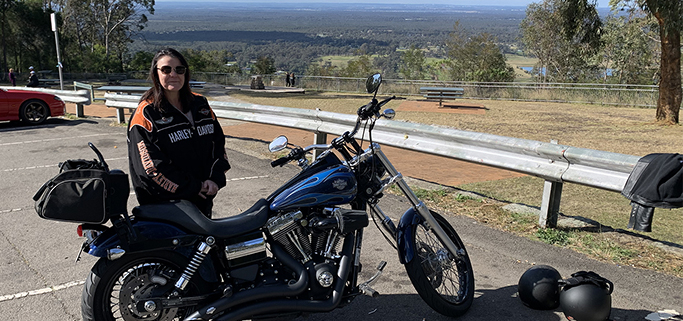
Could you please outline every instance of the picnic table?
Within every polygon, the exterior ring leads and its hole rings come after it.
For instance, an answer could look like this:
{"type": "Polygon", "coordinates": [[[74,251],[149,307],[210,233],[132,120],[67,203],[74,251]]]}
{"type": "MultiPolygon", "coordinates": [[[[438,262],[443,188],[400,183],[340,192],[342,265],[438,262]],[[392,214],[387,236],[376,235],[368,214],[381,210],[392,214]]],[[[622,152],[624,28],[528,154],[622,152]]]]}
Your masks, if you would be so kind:
{"type": "Polygon", "coordinates": [[[420,91],[426,99],[439,99],[439,107],[442,107],[443,99],[456,99],[461,98],[464,92],[464,88],[448,87],[421,87],[420,91]]]}
{"type": "MultiPolygon", "coordinates": [[[[132,95],[141,95],[152,87],[138,86],[102,86],[95,89],[105,91],[108,93],[112,93],[132,95]]],[[[119,123],[124,123],[125,119],[124,108],[117,108],[117,119],[119,123]]]]}

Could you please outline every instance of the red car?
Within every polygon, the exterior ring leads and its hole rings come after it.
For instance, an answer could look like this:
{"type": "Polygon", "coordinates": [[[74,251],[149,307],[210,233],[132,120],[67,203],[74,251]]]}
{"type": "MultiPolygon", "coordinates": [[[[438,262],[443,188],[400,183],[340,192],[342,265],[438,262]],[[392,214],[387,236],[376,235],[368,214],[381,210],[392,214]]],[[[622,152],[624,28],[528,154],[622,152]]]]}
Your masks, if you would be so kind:
{"type": "Polygon", "coordinates": [[[53,117],[65,115],[65,104],[62,99],[52,94],[40,92],[19,90],[10,90],[0,89],[0,121],[4,120],[15,121],[20,120],[28,124],[36,125],[42,123],[49,117],[53,117]]]}

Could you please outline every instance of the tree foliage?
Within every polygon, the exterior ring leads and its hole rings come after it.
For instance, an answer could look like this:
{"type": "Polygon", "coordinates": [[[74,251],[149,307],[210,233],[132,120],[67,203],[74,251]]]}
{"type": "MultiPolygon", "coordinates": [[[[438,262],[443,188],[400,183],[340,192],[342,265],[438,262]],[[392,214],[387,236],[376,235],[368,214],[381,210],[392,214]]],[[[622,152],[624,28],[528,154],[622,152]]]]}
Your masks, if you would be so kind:
{"type": "Polygon", "coordinates": [[[425,65],[426,62],[424,54],[421,49],[418,48],[414,45],[413,45],[401,55],[401,62],[399,67],[401,75],[406,79],[413,79],[420,80],[424,78],[425,70],[426,66],[425,65]]]}
{"type": "Polygon", "coordinates": [[[364,54],[351,59],[347,64],[347,66],[340,71],[340,76],[347,77],[356,77],[363,78],[368,76],[373,73],[372,62],[371,64],[370,56],[364,54]]]}
{"type": "Polygon", "coordinates": [[[497,45],[493,36],[487,33],[482,33],[471,35],[461,28],[459,22],[454,23],[454,30],[446,44],[448,51],[448,61],[450,78],[454,80],[489,82],[506,82],[514,80],[514,69],[506,64],[506,59],[502,51],[497,45]]]}
{"type": "Polygon", "coordinates": [[[640,12],[632,12],[631,14],[625,15],[610,16],[605,20],[602,38],[604,45],[603,49],[596,59],[601,66],[603,79],[608,82],[631,84],[644,84],[649,85],[658,82],[658,70],[660,55],[660,49],[656,39],[657,28],[655,22],[650,18],[645,16],[640,12]]]}
{"type": "Polygon", "coordinates": [[[532,3],[527,7],[526,16],[521,23],[522,36],[521,40],[527,52],[538,58],[539,61],[535,68],[536,76],[544,81],[563,82],[593,81],[598,76],[597,65],[592,61],[602,45],[600,37],[602,26],[594,3],[590,3],[585,0],[545,0],[540,3],[532,3]]]}
{"type": "Polygon", "coordinates": [[[272,58],[264,56],[260,56],[254,64],[253,73],[262,75],[275,73],[276,69],[274,65],[274,61],[272,58]]]}

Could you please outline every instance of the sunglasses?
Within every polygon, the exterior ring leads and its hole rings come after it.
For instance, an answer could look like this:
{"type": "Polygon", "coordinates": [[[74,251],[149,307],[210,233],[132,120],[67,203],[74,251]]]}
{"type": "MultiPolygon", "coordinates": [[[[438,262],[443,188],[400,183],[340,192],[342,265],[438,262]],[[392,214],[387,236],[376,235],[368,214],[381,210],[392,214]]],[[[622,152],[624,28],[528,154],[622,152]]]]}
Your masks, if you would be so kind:
{"type": "MultiPolygon", "coordinates": [[[[164,74],[170,74],[174,68],[169,66],[164,66],[156,68],[159,70],[164,74]]],[[[175,68],[175,72],[179,75],[184,75],[187,69],[185,66],[176,66],[175,68]]]]}

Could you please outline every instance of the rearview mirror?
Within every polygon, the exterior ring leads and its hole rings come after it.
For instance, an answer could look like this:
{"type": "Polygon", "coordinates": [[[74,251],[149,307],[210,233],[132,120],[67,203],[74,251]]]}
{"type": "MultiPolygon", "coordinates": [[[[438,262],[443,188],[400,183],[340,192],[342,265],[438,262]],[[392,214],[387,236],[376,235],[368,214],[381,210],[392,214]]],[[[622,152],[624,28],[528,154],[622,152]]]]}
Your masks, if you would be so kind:
{"type": "Polygon", "coordinates": [[[394,109],[386,109],[385,111],[384,109],[382,116],[388,119],[392,119],[394,118],[396,114],[394,109]]]}
{"type": "Polygon", "coordinates": [[[282,135],[276,138],[270,143],[268,148],[270,152],[276,152],[282,150],[287,146],[288,142],[288,140],[286,136],[282,135]]]}
{"type": "Polygon", "coordinates": [[[380,84],[382,80],[381,74],[375,74],[371,76],[366,80],[366,88],[368,93],[374,93],[378,89],[380,84]]]}

